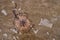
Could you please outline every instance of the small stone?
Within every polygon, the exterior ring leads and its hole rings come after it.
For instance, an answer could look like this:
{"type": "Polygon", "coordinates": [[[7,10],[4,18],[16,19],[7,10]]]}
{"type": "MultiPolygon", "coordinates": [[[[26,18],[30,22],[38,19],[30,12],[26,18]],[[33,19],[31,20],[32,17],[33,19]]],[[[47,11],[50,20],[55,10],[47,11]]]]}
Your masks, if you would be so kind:
{"type": "Polygon", "coordinates": [[[13,40],[16,40],[16,38],[17,37],[13,36],[13,40]]]}
{"type": "Polygon", "coordinates": [[[23,35],[21,34],[23,33],[19,32],[20,35],[23,35]]]}
{"type": "Polygon", "coordinates": [[[7,15],[7,13],[5,9],[2,9],[1,12],[5,15],[7,15]]]}
{"type": "Polygon", "coordinates": [[[49,35],[49,32],[47,32],[47,35],[49,35]]]}
{"type": "Polygon", "coordinates": [[[19,8],[18,11],[21,11],[21,8],[19,8]]]}
{"type": "Polygon", "coordinates": [[[9,29],[15,33],[18,33],[17,30],[13,29],[9,29]]]}
{"type": "Polygon", "coordinates": [[[18,35],[16,38],[19,39],[18,35]]]}
{"type": "Polygon", "coordinates": [[[12,1],[13,4],[16,2],[12,1]]]}
{"type": "Polygon", "coordinates": [[[34,30],[36,29],[32,29],[35,34],[37,34],[39,30],[38,29],[34,30]]]}
{"type": "Polygon", "coordinates": [[[52,39],[55,40],[55,38],[52,39]]]}
{"type": "Polygon", "coordinates": [[[3,35],[4,37],[8,37],[7,33],[4,33],[3,35]]]}

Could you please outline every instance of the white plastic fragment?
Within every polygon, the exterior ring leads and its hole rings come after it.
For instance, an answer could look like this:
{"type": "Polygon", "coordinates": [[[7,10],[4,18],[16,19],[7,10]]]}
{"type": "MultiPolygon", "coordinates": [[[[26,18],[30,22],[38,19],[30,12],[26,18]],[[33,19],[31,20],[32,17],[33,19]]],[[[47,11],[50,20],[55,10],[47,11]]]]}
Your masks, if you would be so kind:
{"type": "Polygon", "coordinates": [[[55,38],[52,39],[55,40],[55,38]]]}
{"type": "Polygon", "coordinates": [[[3,35],[4,37],[8,37],[7,33],[4,33],[3,35]]]}
{"type": "Polygon", "coordinates": [[[5,9],[2,9],[1,12],[5,15],[7,15],[7,13],[5,9]]]}
{"type": "Polygon", "coordinates": [[[39,24],[37,25],[42,25],[47,27],[52,28],[53,24],[54,23],[52,23],[47,19],[45,19],[41,18],[41,20],[39,24]]]}
{"type": "Polygon", "coordinates": [[[15,33],[18,33],[17,30],[13,29],[9,29],[15,33]]]}
{"type": "Polygon", "coordinates": [[[49,35],[49,32],[47,32],[47,35],[49,35]]]}

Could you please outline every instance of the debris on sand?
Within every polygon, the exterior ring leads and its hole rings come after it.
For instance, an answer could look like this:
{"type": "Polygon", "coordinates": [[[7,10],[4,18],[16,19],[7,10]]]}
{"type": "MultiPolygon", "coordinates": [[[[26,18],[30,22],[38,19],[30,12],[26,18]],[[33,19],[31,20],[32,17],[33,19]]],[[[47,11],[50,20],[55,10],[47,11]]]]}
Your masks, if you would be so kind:
{"type": "Polygon", "coordinates": [[[5,9],[2,9],[1,11],[6,17],[7,13],[5,9]]]}
{"type": "Polygon", "coordinates": [[[42,25],[47,27],[52,28],[53,24],[54,23],[52,23],[47,19],[45,19],[41,18],[41,20],[39,24],[37,25],[42,25]]]}
{"type": "Polygon", "coordinates": [[[17,33],[18,33],[16,29],[10,29],[12,32],[17,33]]]}

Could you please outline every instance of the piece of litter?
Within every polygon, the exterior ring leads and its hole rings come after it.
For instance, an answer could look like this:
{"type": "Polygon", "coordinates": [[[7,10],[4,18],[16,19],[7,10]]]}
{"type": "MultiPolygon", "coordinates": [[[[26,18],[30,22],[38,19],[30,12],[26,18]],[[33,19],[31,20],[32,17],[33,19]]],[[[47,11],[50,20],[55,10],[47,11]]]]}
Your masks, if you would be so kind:
{"type": "Polygon", "coordinates": [[[4,37],[8,37],[7,33],[4,33],[3,35],[4,37]]]}
{"type": "Polygon", "coordinates": [[[13,29],[9,29],[15,33],[18,33],[17,30],[13,29]]]}
{"type": "Polygon", "coordinates": [[[47,32],[47,35],[49,35],[49,32],[47,32]]]}
{"type": "Polygon", "coordinates": [[[54,23],[49,23],[51,22],[47,19],[45,19],[41,18],[41,20],[39,24],[37,25],[42,25],[47,27],[52,28],[53,24],[54,23]]]}
{"type": "Polygon", "coordinates": [[[7,15],[7,13],[5,9],[4,10],[3,8],[1,12],[5,15],[7,15]]]}
{"type": "Polygon", "coordinates": [[[34,30],[36,29],[32,29],[35,34],[37,34],[39,30],[38,29],[34,30]]]}
{"type": "Polygon", "coordinates": [[[55,40],[55,38],[52,39],[55,40]]]}

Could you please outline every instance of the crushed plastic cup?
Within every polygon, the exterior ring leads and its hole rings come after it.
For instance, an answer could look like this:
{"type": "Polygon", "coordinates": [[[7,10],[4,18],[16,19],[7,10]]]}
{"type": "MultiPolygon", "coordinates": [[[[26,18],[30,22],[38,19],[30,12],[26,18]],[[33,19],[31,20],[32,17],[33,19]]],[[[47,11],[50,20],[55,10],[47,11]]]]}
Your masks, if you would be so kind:
{"type": "Polygon", "coordinates": [[[37,25],[42,25],[47,27],[52,28],[53,24],[54,23],[52,23],[47,19],[45,19],[41,18],[41,20],[39,24],[37,25]]]}
{"type": "Polygon", "coordinates": [[[5,15],[7,15],[7,13],[5,9],[2,9],[1,12],[2,13],[5,15]]]}

